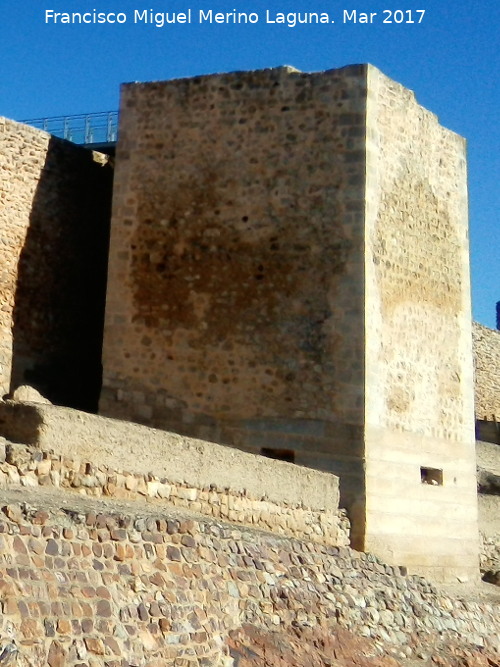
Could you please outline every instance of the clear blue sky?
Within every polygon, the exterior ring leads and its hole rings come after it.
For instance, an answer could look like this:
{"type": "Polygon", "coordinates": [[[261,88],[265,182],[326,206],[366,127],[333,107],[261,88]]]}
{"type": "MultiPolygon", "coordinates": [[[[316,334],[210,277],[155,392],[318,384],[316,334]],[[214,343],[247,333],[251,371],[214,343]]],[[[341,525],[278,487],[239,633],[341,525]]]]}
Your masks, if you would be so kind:
{"type": "Polygon", "coordinates": [[[16,119],[117,109],[120,82],[159,80],[214,72],[252,69],[289,64],[305,71],[321,70],[368,61],[415,92],[419,102],[438,115],[442,124],[468,139],[473,309],[474,319],[495,328],[495,302],[500,299],[500,2],[493,0],[454,2],[450,0],[414,0],[394,3],[375,0],[353,4],[348,0],[268,0],[148,0],[144,4],[139,0],[0,0],[2,7],[0,22],[0,115],[16,119]],[[126,24],[82,25],[45,24],[46,9],[62,12],[125,12],[126,24]],[[152,9],[157,12],[184,12],[191,7],[194,23],[162,27],[133,23],[134,10],[152,9]],[[260,21],[253,25],[195,24],[199,9],[219,11],[258,12],[260,21]],[[334,24],[289,26],[265,23],[266,8],[273,18],[276,12],[328,12],[334,24]],[[383,9],[413,10],[412,19],[417,20],[416,9],[426,9],[422,23],[383,24],[383,9]],[[377,13],[372,24],[343,24],[343,9],[377,13]]]}

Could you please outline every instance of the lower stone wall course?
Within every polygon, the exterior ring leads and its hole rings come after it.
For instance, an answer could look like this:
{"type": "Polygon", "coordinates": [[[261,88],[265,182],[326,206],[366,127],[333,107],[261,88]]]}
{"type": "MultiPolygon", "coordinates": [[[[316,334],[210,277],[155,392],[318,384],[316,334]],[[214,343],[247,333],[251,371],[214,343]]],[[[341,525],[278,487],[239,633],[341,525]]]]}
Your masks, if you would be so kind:
{"type": "Polygon", "coordinates": [[[0,437],[0,489],[10,489],[18,487],[36,489],[57,489],[63,492],[93,498],[104,498],[131,501],[141,500],[153,504],[174,508],[183,508],[195,513],[244,525],[271,531],[276,534],[299,537],[328,544],[345,545],[349,543],[349,522],[344,510],[334,510],[327,501],[324,508],[310,508],[301,503],[289,503],[251,494],[234,488],[221,488],[214,484],[207,486],[197,486],[150,473],[145,474],[113,469],[103,464],[97,464],[75,456],[71,457],[40,449],[36,447],[10,442],[0,437]]]}
{"type": "Polygon", "coordinates": [[[196,667],[238,667],[228,645],[231,633],[245,625],[285,632],[295,628],[317,628],[329,633],[340,627],[372,640],[378,652],[389,651],[399,658],[414,656],[426,646],[439,641],[450,641],[500,652],[498,603],[460,599],[449,595],[418,576],[407,576],[404,568],[385,565],[372,555],[356,552],[347,547],[331,546],[278,536],[196,516],[182,510],[159,508],[135,502],[123,507],[118,501],[69,496],[61,503],[57,494],[37,501],[37,492],[27,489],[3,492],[0,502],[0,598],[1,602],[0,635],[4,644],[14,642],[19,651],[17,664],[83,667],[159,667],[165,665],[196,667]]]}
{"type": "Polygon", "coordinates": [[[339,481],[336,476],[280,461],[274,461],[213,443],[52,405],[12,401],[0,402],[0,434],[13,442],[5,444],[6,462],[16,467],[5,471],[8,476],[0,477],[0,485],[20,483],[25,486],[51,485],[98,497],[102,495],[118,498],[140,497],[170,505],[188,507],[192,511],[247,525],[256,526],[282,534],[337,544],[348,541],[345,517],[338,511],[339,495],[339,481]]]}
{"type": "MultiPolygon", "coordinates": [[[[97,452],[97,439],[74,449],[59,438],[57,450],[43,448],[39,443],[19,444],[0,437],[0,645],[11,652],[11,665],[62,667],[243,667],[233,644],[240,628],[249,627],[284,636],[310,630],[317,638],[345,630],[369,641],[375,655],[414,659],[427,654],[429,646],[452,643],[468,651],[481,650],[500,655],[499,598],[457,597],[417,576],[408,576],[406,568],[387,564],[371,554],[357,552],[348,547],[348,518],[331,502],[322,509],[319,496],[312,510],[299,502],[287,502],[283,495],[253,496],[236,485],[229,487],[184,482],[136,467],[133,472],[110,467],[111,448],[105,457],[97,452]],[[91,462],[84,457],[93,445],[97,453],[91,462]]],[[[79,412],[74,420],[86,420],[79,412]]]]}

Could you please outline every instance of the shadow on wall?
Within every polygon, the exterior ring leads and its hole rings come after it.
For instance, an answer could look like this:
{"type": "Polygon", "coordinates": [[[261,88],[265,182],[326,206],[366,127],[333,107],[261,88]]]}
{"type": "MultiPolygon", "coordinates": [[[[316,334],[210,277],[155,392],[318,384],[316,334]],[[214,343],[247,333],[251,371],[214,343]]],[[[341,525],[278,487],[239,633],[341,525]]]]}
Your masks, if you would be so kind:
{"type": "Polygon", "coordinates": [[[25,243],[19,259],[13,319],[13,354],[10,392],[22,384],[31,384],[54,403],[96,413],[102,378],[101,362],[112,189],[112,168],[105,160],[98,161],[92,152],[51,136],[42,172],[33,201],[25,243]]]}
{"type": "Polygon", "coordinates": [[[494,416],[491,421],[485,420],[480,420],[476,419],[476,439],[485,442],[500,444],[500,424],[494,416]]]}

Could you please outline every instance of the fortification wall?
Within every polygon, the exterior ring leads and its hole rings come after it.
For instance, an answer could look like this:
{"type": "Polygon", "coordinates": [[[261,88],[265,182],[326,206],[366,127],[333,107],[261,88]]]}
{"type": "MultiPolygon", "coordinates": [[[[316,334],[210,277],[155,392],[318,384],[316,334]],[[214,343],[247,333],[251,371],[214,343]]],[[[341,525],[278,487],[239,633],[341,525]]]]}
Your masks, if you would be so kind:
{"type": "Polygon", "coordinates": [[[477,566],[477,511],[473,408],[473,392],[465,140],[439,125],[437,117],[419,105],[411,92],[370,66],[368,73],[366,228],[366,523],[366,549],[375,551],[390,562],[405,562],[418,571],[455,572],[458,576],[473,577],[477,566]]]}
{"type": "Polygon", "coordinates": [[[473,334],[475,369],[475,411],[477,420],[492,421],[500,421],[500,332],[488,328],[477,323],[473,323],[473,334]]]}
{"type": "Polygon", "coordinates": [[[337,478],[331,475],[279,461],[273,461],[225,447],[133,424],[125,423],[55,406],[9,402],[0,403],[0,433],[21,445],[19,451],[12,446],[7,461],[16,466],[18,471],[11,470],[4,477],[4,487],[14,481],[26,486],[60,487],[93,497],[111,496],[124,500],[146,499],[150,502],[178,508],[187,507],[192,511],[281,534],[332,544],[346,544],[349,540],[344,516],[338,512],[339,491],[337,478]]]}
{"type": "Polygon", "coordinates": [[[123,89],[104,343],[104,383],[100,412],[285,458],[341,476],[341,502],[351,513],[353,546],[381,553],[390,563],[404,562],[437,578],[473,578],[478,574],[470,305],[468,263],[466,166],[464,140],[440,126],[435,116],[418,105],[412,93],[368,65],[306,75],[287,68],[127,86],[123,89]]]}
{"type": "Polygon", "coordinates": [[[493,652],[498,641],[498,605],[453,599],[419,578],[406,576],[397,568],[386,566],[372,557],[348,549],[287,540],[256,531],[238,529],[229,524],[139,508],[83,507],[70,503],[61,511],[38,504],[21,505],[3,496],[0,535],[3,555],[0,565],[3,612],[0,619],[0,634],[6,644],[13,637],[21,652],[20,665],[119,667],[125,664],[153,667],[172,665],[217,667],[234,664],[229,651],[229,635],[246,623],[287,633],[306,628],[321,628],[328,636],[339,626],[378,640],[378,647],[392,647],[398,655],[430,654],[433,642],[457,641],[468,646],[489,646],[493,652]]]}
{"type": "Polygon", "coordinates": [[[334,533],[321,534],[329,507],[321,506],[308,525],[303,508],[294,506],[291,521],[286,506],[306,476],[314,505],[337,480],[330,475],[275,461],[265,461],[269,475],[284,482],[278,490],[274,484],[262,515],[243,501],[252,493],[233,495],[241,488],[233,482],[229,489],[193,487],[193,477],[225,475],[234,465],[245,484],[245,469],[260,465],[263,459],[212,444],[182,438],[190,466],[178,471],[174,436],[140,426],[127,425],[51,406],[3,404],[1,415],[2,432],[13,435],[22,413],[27,428],[18,432],[18,441],[36,437],[37,443],[26,445],[0,441],[0,592],[2,600],[0,636],[4,645],[14,640],[21,653],[16,664],[28,666],[120,667],[124,664],[158,667],[167,664],[214,667],[233,664],[234,633],[246,623],[265,630],[274,629],[285,634],[316,627],[328,637],[340,627],[377,640],[377,649],[402,657],[430,651],[435,643],[450,642],[463,647],[484,646],[499,652],[498,604],[454,598],[403,568],[383,564],[377,557],[327,542],[334,533]],[[207,469],[199,465],[204,447],[219,464],[207,469]],[[155,460],[160,467],[154,473],[143,473],[155,460]],[[164,447],[162,459],[155,450],[155,440],[164,447]],[[137,455],[138,440],[143,441],[144,451],[137,455]]]}
{"type": "Polygon", "coordinates": [[[107,259],[112,174],[104,157],[19,123],[0,118],[0,166],[2,177],[0,184],[0,265],[0,395],[4,395],[20,384],[30,383],[56,402],[86,409],[96,409],[101,377],[100,363],[107,259]]]}

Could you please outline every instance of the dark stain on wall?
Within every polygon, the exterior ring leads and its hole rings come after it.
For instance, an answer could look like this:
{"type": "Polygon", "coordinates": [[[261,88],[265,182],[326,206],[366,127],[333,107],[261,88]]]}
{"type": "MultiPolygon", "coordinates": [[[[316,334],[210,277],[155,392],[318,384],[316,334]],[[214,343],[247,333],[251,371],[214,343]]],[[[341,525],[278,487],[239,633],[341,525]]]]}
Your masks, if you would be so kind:
{"type": "Polygon", "coordinates": [[[353,268],[362,265],[362,230],[365,162],[365,73],[308,75],[281,69],[238,75],[222,75],[125,87],[113,227],[112,280],[107,318],[106,366],[107,396],[101,404],[107,415],[134,413],[144,423],[184,430],[198,419],[205,422],[262,417],[314,418],[356,421],[363,408],[356,388],[362,380],[362,275],[353,268]],[[165,391],[167,406],[157,392],[165,391]]]}
{"type": "Polygon", "coordinates": [[[235,207],[234,218],[221,219],[220,210],[225,194],[217,190],[217,175],[207,171],[200,178],[177,186],[175,192],[166,197],[142,198],[139,215],[141,222],[131,246],[135,320],[154,330],[172,331],[178,327],[196,331],[194,345],[218,344],[230,334],[237,343],[261,344],[265,342],[288,346],[291,340],[308,356],[321,360],[325,349],[323,325],[329,318],[328,287],[336,274],[342,272],[350,250],[350,243],[334,228],[335,210],[323,225],[312,225],[298,203],[292,201],[285,225],[268,204],[262,220],[255,221],[241,214],[242,206],[235,207]],[[257,221],[259,228],[256,233],[254,226],[257,221]]]}

